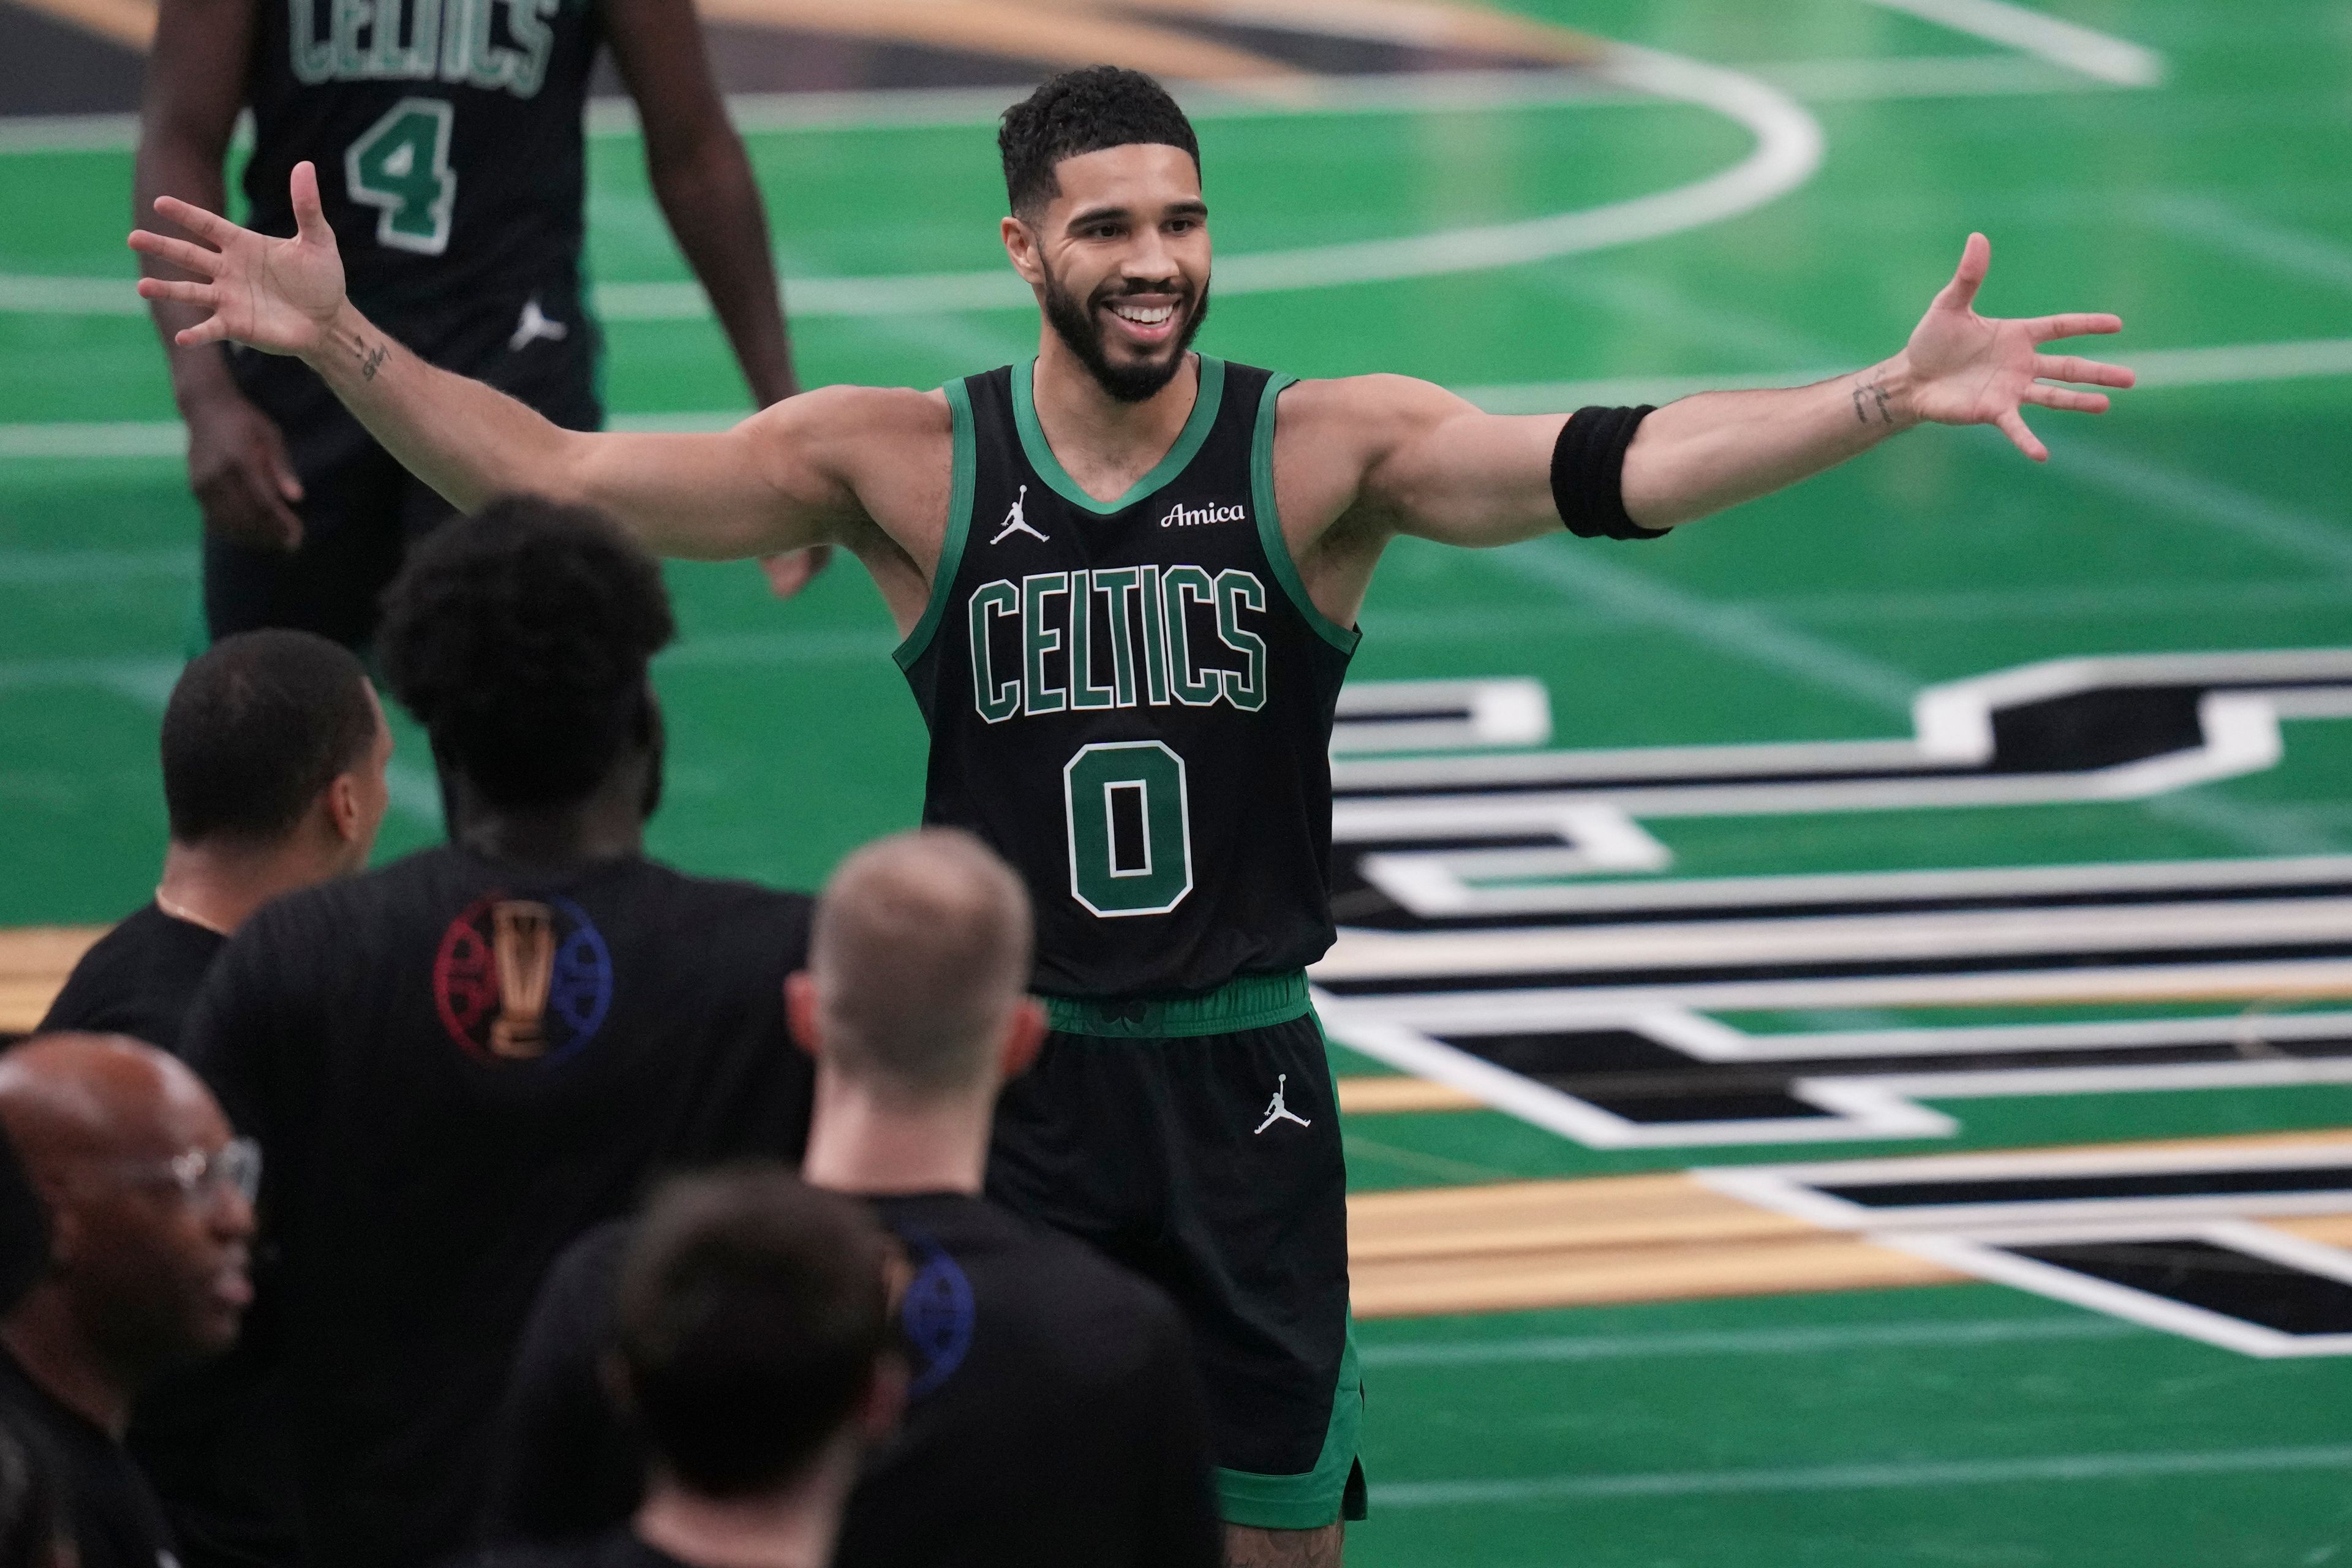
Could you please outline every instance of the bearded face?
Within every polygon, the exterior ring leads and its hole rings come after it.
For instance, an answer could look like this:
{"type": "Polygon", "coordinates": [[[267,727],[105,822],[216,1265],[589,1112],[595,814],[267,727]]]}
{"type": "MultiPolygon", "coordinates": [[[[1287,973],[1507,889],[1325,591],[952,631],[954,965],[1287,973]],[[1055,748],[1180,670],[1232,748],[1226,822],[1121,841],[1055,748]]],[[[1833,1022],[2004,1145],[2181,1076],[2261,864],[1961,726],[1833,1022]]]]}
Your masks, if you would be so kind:
{"type": "Polygon", "coordinates": [[[1083,301],[1049,268],[1045,279],[1045,319],[1111,397],[1130,404],[1150,400],[1174,377],[1210,310],[1207,284],[1195,290],[1180,279],[1139,286],[1120,278],[1103,282],[1083,301]]]}

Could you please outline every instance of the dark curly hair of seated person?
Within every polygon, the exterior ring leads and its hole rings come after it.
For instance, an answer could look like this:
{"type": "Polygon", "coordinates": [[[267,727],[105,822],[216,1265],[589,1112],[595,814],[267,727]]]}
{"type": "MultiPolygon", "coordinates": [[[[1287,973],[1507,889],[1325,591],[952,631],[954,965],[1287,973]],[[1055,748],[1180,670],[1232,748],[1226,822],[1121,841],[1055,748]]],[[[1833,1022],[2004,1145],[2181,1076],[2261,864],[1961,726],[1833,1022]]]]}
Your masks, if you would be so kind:
{"type": "Polygon", "coordinates": [[[426,728],[438,763],[461,773],[491,804],[506,810],[574,805],[591,795],[631,749],[654,744],[659,729],[648,681],[649,659],[676,635],[667,594],[656,562],[600,511],[520,495],[494,500],[474,516],[446,525],[415,549],[385,595],[378,647],[383,675],[395,698],[426,728]]]}

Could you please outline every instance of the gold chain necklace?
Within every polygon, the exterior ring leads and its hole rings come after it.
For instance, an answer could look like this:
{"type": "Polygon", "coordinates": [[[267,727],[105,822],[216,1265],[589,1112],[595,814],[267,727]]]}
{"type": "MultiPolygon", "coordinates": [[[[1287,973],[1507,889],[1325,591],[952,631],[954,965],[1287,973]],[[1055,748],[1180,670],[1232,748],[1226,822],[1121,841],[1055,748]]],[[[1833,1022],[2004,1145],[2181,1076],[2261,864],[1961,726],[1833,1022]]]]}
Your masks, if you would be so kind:
{"type": "Polygon", "coordinates": [[[154,901],[159,909],[168,916],[194,925],[224,938],[232,935],[229,931],[167,898],[159,886],[154,894],[154,901]]]}

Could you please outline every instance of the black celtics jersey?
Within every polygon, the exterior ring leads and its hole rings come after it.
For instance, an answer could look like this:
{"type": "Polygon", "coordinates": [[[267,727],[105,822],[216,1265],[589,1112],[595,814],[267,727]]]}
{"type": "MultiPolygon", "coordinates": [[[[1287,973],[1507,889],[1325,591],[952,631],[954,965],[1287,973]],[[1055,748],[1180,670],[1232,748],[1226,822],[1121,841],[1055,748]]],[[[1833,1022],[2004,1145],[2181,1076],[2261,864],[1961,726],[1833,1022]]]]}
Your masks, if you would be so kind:
{"type": "Polygon", "coordinates": [[[898,653],[931,732],[925,821],[972,829],[1024,874],[1037,909],[1037,990],[1069,996],[1151,996],[1207,991],[1243,974],[1295,971],[1320,957],[1334,938],[1327,898],[1331,814],[1328,748],[1337,695],[1358,634],[1330,623],[1308,600],[1283,541],[1275,504],[1271,456],[1277,394],[1291,379],[1200,356],[1197,405],[1161,464],[1113,503],[1095,501],[1063,471],[1035,418],[1027,364],[950,383],[955,452],[949,527],[926,615],[898,653]]]}
{"type": "Polygon", "coordinates": [[[247,93],[256,118],[256,147],[244,178],[253,227],[278,236],[295,230],[287,182],[295,162],[316,163],[325,213],[335,232],[352,301],[392,322],[473,304],[513,310],[531,293],[576,294],[584,184],[583,114],[588,77],[600,37],[593,0],[260,0],[247,93]]]}

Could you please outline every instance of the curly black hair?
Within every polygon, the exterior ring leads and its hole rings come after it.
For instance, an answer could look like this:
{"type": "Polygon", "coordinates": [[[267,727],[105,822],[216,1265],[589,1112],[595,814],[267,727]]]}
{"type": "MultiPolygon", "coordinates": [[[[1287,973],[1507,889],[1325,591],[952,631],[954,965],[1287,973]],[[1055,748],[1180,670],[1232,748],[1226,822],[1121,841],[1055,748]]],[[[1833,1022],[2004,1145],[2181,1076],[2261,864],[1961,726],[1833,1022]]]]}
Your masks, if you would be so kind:
{"type": "Polygon", "coordinates": [[[427,731],[439,763],[462,773],[494,805],[514,809],[569,805],[591,795],[631,746],[649,744],[656,729],[647,679],[650,658],[675,636],[675,623],[657,563],[600,512],[530,496],[494,500],[477,515],[440,530],[414,552],[385,595],[378,645],[382,667],[393,692],[427,731]]]}
{"type": "Polygon", "coordinates": [[[1061,160],[1111,147],[1142,143],[1171,145],[1186,152],[1199,169],[1199,147],[1192,125],[1170,94],[1150,75],[1102,64],[1066,71],[1045,79],[1028,98],[1003,111],[998,139],[1012,213],[1030,218],[1059,192],[1055,168],[1061,160]]]}

